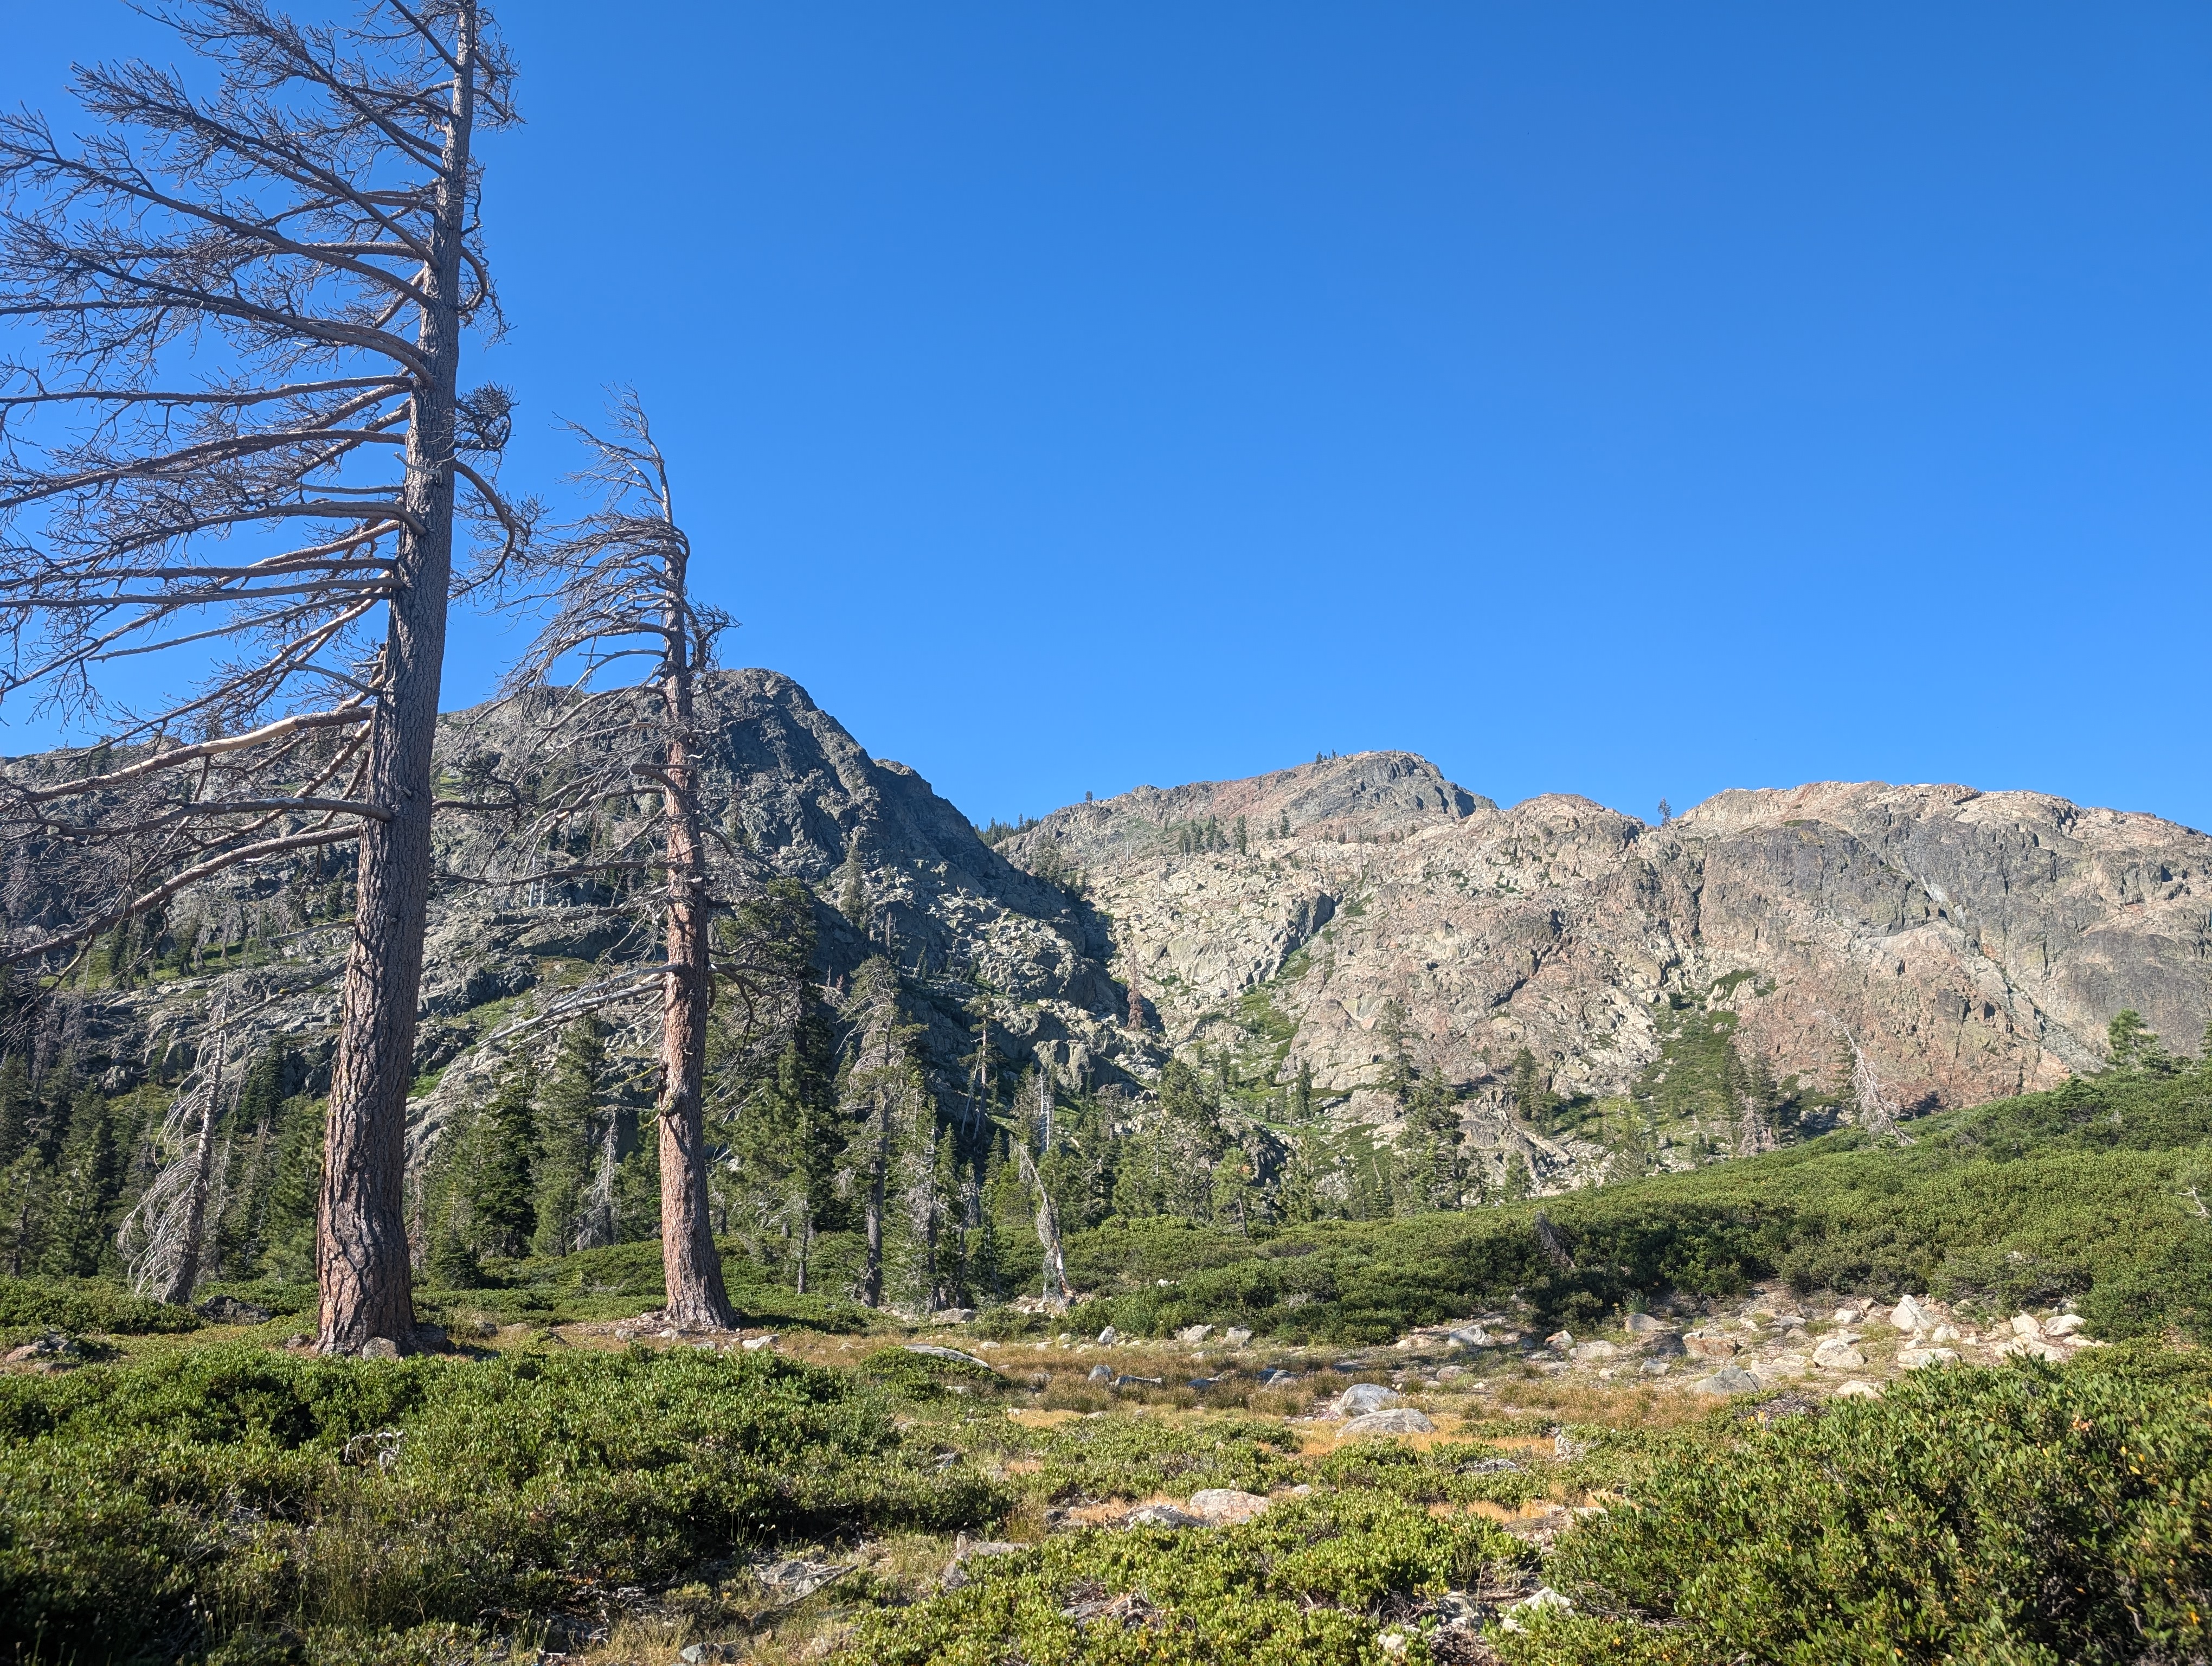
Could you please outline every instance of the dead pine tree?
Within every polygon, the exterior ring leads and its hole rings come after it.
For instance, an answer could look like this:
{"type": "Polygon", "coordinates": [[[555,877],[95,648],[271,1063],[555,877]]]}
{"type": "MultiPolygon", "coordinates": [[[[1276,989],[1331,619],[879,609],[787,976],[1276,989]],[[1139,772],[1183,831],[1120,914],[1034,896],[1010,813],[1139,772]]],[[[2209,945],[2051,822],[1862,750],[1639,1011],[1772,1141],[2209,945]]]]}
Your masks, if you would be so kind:
{"type": "MultiPolygon", "coordinates": [[[[532,829],[509,848],[533,852],[557,847],[573,825],[595,826],[606,806],[630,804],[642,790],[659,795],[660,812],[566,873],[664,873],[664,887],[636,894],[659,914],[660,959],[617,968],[562,1003],[561,1016],[659,998],[657,1108],[663,1257],[671,1322],[721,1329],[734,1323],[710,1226],[702,1087],[713,972],[709,924],[714,900],[699,792],[695,682],[729,619],[690,596],[690,544],[675,519],[669,467],[634,393],[619,398],[611,435],[574,427],[591,459],[577,479],[603,494],[599,509],[538,542],[519,569],[549,611],[544,625],[509,678],[504,695],[528,712],[521,764],[541,784],[527,790],[519,779],[488,804],[504,817],[526,802],[532,829]],[[644,678],[599,686],[611,666],[642,660],[644,678]]],[[[543,872],[504,876],[509,885],[543,880],[543,872]]]]}
{"type": "Polygon", "coordinates": [[[1916,1143],[1899,1125],[1899,1109],[1886,1093],[1878,1076],[1851,1029],[1838,1019],[1823,1012],[1815,1013],[1832,1023],[1844,1041],[1852,1059],[1850,1084],[1860,1125],[1877,1139],[1892,1139],[1903,1147],[1916,1143]]]}
{"type": "Polygon", "coordinates": [[[491,475],[510,423],[500,390],[459,391],[464,333],[499,324],[478,232],[477,135],[512,124],[511,70],[482,0],[373,0],[353,26],[301,25],[255,0],[189,0],[158,15],[213,72],[207,90],[146,62],[76,71],[87,136],[65,142],[37,114],[0,115],[0,309],[40,350],[0,362],[0,694],[59,711],[98,739],[63,766],[9,769],[0,784],[0,832],[68,848],[65,906],[0,954],[50,973],[100,933],[155,915],[171,898],[223,871],[356,842],[358,894],[330,1101],[316,1250],[325,1351],[411,1346],[414,1320],[400,1191],[431,857],[432,759],[459,512],[481,524],[492,564],[525,537],[528,511],[501,498],[491,475]],[[174,669],[174,696],[127,708],[100,696],[110,662],[151,654],[174,669]]]}
{"type": "MultiPolygon", "coordinates": [[[[1056,1206],[1030,1151],[1027,1133],[1014,1129],[1011,1141],[1023,1183],[1032,1191],[1036,1228],[1043,1256],[1043,1298],[1050,1311],[1064,1314],[1071,1298],[1056,1206]]],[[[1041,1063],[1037,1073],[1038,1094],[1037,1123],[1042,1135],[1046,1154],[1049,1155],[1053,1105],[1049,1073],[1041,1063]]]]}
{"type": "Polygon", "coordinates": [[[188,1304],[200,1278],[209,1204],[216,1185],[214,1130],[225,1109],[227,1032],[220,1012],[205,1045],[213,1049],[211,1063],[175,1097],[156,1142],[159,1148],[174,1153],[155,1175],[117,1231],[117,1247],[125,1258],[133,1291],[174,1305],[188,1304]],[[197,1137],[186,1136],[195,1110],[198,1116],[197,1137]]]}

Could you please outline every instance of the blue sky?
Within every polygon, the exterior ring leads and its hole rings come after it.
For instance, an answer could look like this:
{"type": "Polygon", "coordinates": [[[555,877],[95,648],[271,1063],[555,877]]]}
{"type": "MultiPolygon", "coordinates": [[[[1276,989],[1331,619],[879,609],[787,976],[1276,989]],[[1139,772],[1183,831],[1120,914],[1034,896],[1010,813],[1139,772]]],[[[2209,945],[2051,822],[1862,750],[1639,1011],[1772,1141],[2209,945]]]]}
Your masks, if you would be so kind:
{"type": "MultiPolygon", "coordinates": [[[[2212,827],[2204,648],[2212,539],[2212,11],[2190,5],[1543,6],[635,4],[508,0],[527,124],[490,154],[485,211],[513,333],[476,362],[525,402],[510,480],[549,484],[568,461],[550,419],[593,414],[605,383],[634,381],[669,444],[709,594],[744,621],[728,656],[793,674],[876,753],[908,762],[978,821],[1133,786],[1249,774],[1334,751],[1402,746],[1499,800],[1572,790],[1644,816],[1731,787],[1863,777],[2038,788],[2212,827]]],[[[120,4],[5,3],[0,94],[63,116],[66,62],[160,44],[120,4]]],[[[512,641],[481,620],[456,633],[449,704],[485,692],[512,641]]]]}

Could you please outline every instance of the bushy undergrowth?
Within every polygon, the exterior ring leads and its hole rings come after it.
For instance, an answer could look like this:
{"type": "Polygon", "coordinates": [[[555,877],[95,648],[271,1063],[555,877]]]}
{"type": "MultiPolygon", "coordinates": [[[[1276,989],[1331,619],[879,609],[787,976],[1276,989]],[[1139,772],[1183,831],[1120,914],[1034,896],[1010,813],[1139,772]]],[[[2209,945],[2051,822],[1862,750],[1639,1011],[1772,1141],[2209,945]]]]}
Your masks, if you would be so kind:
{"type": "MultiPolygon", "coordinates": [[[[462,1289],[428,1284],[416,1292],[418,1310],[440,1322],[473,1316],[504,1322],[553,1323],[625,1317],[665,1298],[661,1244],[657,1239],[620,1243],[561,1256],[484,1263],[479,1281],[462,1289]]],[[[767,1324],[853,1334],[866,1329],[867,1310],[848,1301],[793,1290],[768,1280],[767,1272],[745,1258],[740,1244],[726,1239],[720,1244],[728,1292],[741,1325],[767,1324]]]]}
{"type": "Polygon", "coordinates": [[[2203,1661],[2212,1651],[2212,1370],[2195,1359],[2148,1354],[2071,1365],[1916,1372],[1875,1402],[1833,1402],[1819,1418],[1787,1418],[1717,1449],[1709,1442],[1675,1442],[1630,1482],[1635,1502],[1564,1538],[1547,1577],[1581,1601],[1583,1613],[1552,1615],[1523,1637],[1500,1639],[1515,1666],[1579,1666],[1627,1661],[1705,1666],[1748,1659],[1802,1666],[1894,1666],[1899,1661],[2011,1666],[2203,1661]]]}
{"type": "Polygon", "coordinates": [[[623,1585],[662,1584],[744,1545],[855,1531],[975,1526],[1006,1508],[1004,1492],[966,1466],[941,1467],[902,1437],[885,1401],[852,1377],[760,1355],[728,1358],[685,1350],[471,1360],[303,1361],[232,1346],[202,1349],[143,1366],[89,1368],[62,1378],[0,1378],[0,1647],[67,1638],[79,1659],[173,1659],[221,1639],[260,1635],[281,1659],[283,1638],[319,1626],[361,1632],[574,1607],[623,1585]]]}
{"type": "Polygon", "coordinates": [[[1163,1219],[1113,1223],[1070,1241],[1070,1274],[1104,1295],[1095,1317],[1135,1334],[1158,1334],[1191,1322],[1243,1323],[1286,1341],[1370,1342],[1519,1298],[1540,1321],[1572,1325],[1670,1289],[1714,1297],[1736,1293],[1752,1280],[1780,1274],[1802,1290],[1833,1289],[1890,1298],[1908,1289],[2002,1309],[2072,1297],[2100,1334],[2116,1338],[2175,1330],[2212,1342],[2212,1226],[2191,1198],[2212,1190],[2212,1073],[2194,1068],[2171,1075],[2116,1073],[1914,1123],[1912,1147],[1874,1149],[1854,1130],[1776,1153],[1547,1200],[1540,1205],[1574,1263],[1563,1267],[1534,1228],[1537,1204],[1377,1221],[1315,1223],[1261,1237],[1163,1219]]]}
{"type": "Polygon", "coordinates": [[[20,1278],[0,1276],[0,1329],[48,1329],[76,1334],[147,1335],[185,1333],[198,1329],[204,1322],[192,1310],[131,1295],[112,1282],[94,1279],[20,1278]]]}
{"type": "MultiPolygon", "coordinates": [[[[1009,1659],[1067,1666],[1141,1662],[1165,1666],[1349,1666],[1376,1661],[1376,1622],[1416,1613],[1425,1600],[1476,1583],[1486,1565],[1519,1565],[1531,1559],[1523,1545],[1479,1518],[1440,1519],[1420,1508],[1381,1494],[1340,1493],[1285,1502],[1241,1528],[1179,1534],[1159,1529],[1070,1534],[1018,1554],[971,1561],[969,1585],[864,1621],[846,1658],[887,1666],[998,1666],[1009,1659]]],[[[1417,1662],[1426,1657],[1417,1637],[1405,1658],[1417,1662]]]]}
{"type": "Polygon", "coordinates": [[[1026,1449],[1042,1462],[1038,1478],[1045,1497],[1054,1500],[1131,1499],[1165,1492],[1184,1494],[1200,1488],[1228,1487],[1261,1493],[1304,1479],[1304,1468],[1291,1456],[1297,1444],[1280,1425],[1237,1417],[1205,1417],[1176,1423],[1150,1418],[1109,1417],[1029,1433],[1026,1449]]]}

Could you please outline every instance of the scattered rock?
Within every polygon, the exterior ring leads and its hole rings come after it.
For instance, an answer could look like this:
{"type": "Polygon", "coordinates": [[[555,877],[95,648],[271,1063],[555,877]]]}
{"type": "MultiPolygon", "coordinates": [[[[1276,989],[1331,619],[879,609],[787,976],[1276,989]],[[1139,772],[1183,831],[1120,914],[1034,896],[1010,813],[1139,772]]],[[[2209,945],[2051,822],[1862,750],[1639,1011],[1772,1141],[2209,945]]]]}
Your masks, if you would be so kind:
{"type": "Polygon", "coordinates": [[[1930,1341],[1940,1345],[1955,1343],[1961,1340],[1961,1334],[1956,1327],[1948,1323],[1938,1324],[1931,1334],[1930,1341]]]}
{"type": "Polygon", "coordinates": [[[2039,1320],[2031,1314],[2021,1312],[2009,1320],[2009,1328],[2016,1336],[2032,1340],[2039,1339],[2043,1334],[2043,1327],[2039,1320]]]}
{"type": "Polygon", "coordinates": [[[1177,1331],[1175,1335],[1177,1341],[1189,1345],[1201,1344],[1212,1335],[1213,1328],[1211,1324],[1200,1323],[1192,1325],[1177,1331]]]}
{"type": "Polygon", "coordinates": [[[1115,1327],[1109,1324],[1102,1329],[1096,1340],[1099,1346],[1111,1346],[1118,1343],[1121,1339],[1118,1332],[1115,1327]]]}
{"type": "Polygon", "coordinates": [[[1838,1371],[1863,1367],[1867,1362],[1865,1354],[1849,1341],[1843,1339],[1829,1339],[1816,1347],[1812,1357],[1814,1364],[1824,1369],[1838,1371]]]}
{"type": "Polygon", "coordinates": [[[975,1310],[969,1308],[951,1308],[939,1310],[932,1316],[932,1322],[938,1325],[944,1326],[962,1324],[972,1322],[975,1316],[975,1310]]]}
{"type": "Polygon", "coordinates": [[[1898,1364],[1901,1369],[1914,1370],[1941,1365],[1956,1363],[1960,1357],[1956,1351],[1948,1347],[1926,1347],[1901,1349],[1898,1356],[1898,1364]]]}
{"type": "Polygon", "coordinates": [[[940,1346],[920,1344],[907,1344],[904,1350],[925,1356],[945,1359],[965,1363],[996,1373],[997,1368],[975,1355],[940,1346]]]}
{"type": "MultiPolygon", "coordinates": [[[[963,1533],[957,1541],[953,1558],[940,1578],[940,1584],[945,1590],[959,1590],[970,1582],[970,1578],[963,1565],[972,1558],[1000,1556],[1014,1554],[1029,1547],[1018,1543],[990,1541],[971,1541],[963,1533]]],[[[809,1590],[817,1587],[808,1586],[809,1590]]]]}
{"type": "Polygon", "coordinates": [[[1705,1359],[1728,1359],[1739,1351],[1739,1342],[1735,1339],[1721,1334],[1693,1331],[1685,1335],[1681,1339],[1686,1352],[1692,1356],[1705,1359]]]}
{"type": "Polygon", "coordinates": [[[1759,1391],[1763,1385],[1758,1377],[1740,1366],[1729,1365],[1690,1385],[1692,1391],[1705,1395],[1724,1395],[1759,1391]]]}
{"type": "Polygon", "coordinates": [[[1175,1529],[1201,1528],[1207,1524],[1202,1518],[1164,1504],[1154,1504],[1139,1507],[1121,1518],[1119,1524],[1123,1529],[1150,1526],[1175,1529]]]}
{"type": "Polygon", "coordinates": [[[1573,1602],[1552,1588],[1545,1585],[1528,1597],[1506,1606],[1500,1613],[1500,1625],[1508,1632],[1520,1633],[1525,1630],[1521,1618],[1547,1608],[1572,1609],[1573,1602]]]}
{"type": "Polygon", "coordinates": [[[1348,1417],[1358,1417],[1400,1403],[1403,1397],[1395,1390],[1381,1384],[1362,1383],[1352,1385],[1340,1396],[1337,1404],[1339,1414],[1348,1417]]]}
{"type": "Polygon", "coordinates": [[[5,1356],[5,1362],[11,1364],[73,1364],[83,1358],[83,1349],[76,1340],[60,1331],[49,1330],[31,1342],[11,1350],[5,1356]]]}
{"type": "Polygon", "coordinates": [[[1285,1370],[1272,1367],[1261,1371],[1258,1380],[1263,1386],[1276,1386],[1295,1382],[1299,1380],[1297,1373],[1285,1370]]]}
{"type": "Polygon", "coordinates": [[[1269,1508],[1270,1500],[1265,1496],[1231,1488],[1209,1488],[1193,1493],[1188,1501],[1191,1511],[1211,1525],[1235,1525],[1248,1521],[1269,1508]]]}
{"type": "Polygon", "coordinates": [[[1889,1316],[1889,1322],[1899,1331],[1907,1334],[1931,1329],[1938,1321],[1936,1316],[1908,1294],[1901,1298],[1889,1316]]]}
{"type": "Polygon", "coordinates": [[[1624,1329],[1632,1336],[1646,1336],[1666,1331],[1668,1328],[1664,1322],[1648,1313],[1630,1313],[1624,1321],[1624,1329]]]}
{"type": "Polygon", "coordinates": [[[720,1663],[732,1663],[744,1659],[744,1649],[742,1644],[720,1641],[694,1643],[679,1651],[678,1659],[684,1666],[720,1666],[720,1663]]]}
{"type": "Polygon", "coordinates": [[[1622,1352],[1615,1344],[1600,1340],[1577,1344],[1571,1350],[1571,1356],[1576,1361],[1585,1363],[1613,1359],[1622,1352]]]}
{"type": "Polygon", "coordinates": [[[196,1310],[203,1317],[217,1323],[246,1325],[256,1325],[266,1322],[276,1316],[273,1310],[226,1294],[215,1296],[198,1304],[196,1310]]]}
{"type": "Polygon", "coordinates": [[[1094,1383],[1109,1382],[1114,1375],[1109,1367],[1102,1364],[1094,1365],[1088,1374],[1088,1380],[1094,1383]]]}
{"type": "Polygon", "coordinates": [[[2048,1337],[2062,1338],[2074,1335],[2082,1329],[2086,1322],[2077,1314],[2063,1314],[2045,1323],[2042,1328],[2044,1335],[2048,1337]]]}
{"type": "Polygon", "coordinates": [[[780,1339],[777,1334],[770,1333],[761,1335],[744,1339],[739,1345],[742,1350],[752,1352],[773,1347],[780,1339]]]}
{"type": "Polygon", "coordinates": [[[1117,1375],[1113,1378],[1112,1385],[1117,1388],[1127,1386],[1148,1386],[1156,1387],[1164,1386],[1164,1378],[1157,1377],[1146,1377],[1130,1375],[1117,1375]]]}
{"type": "Polygon", "coordinates": [[[400,1356],[398,1347],[392,1339],[383,1337],[372,1337],[363,1343],[358,1351],[359,1357],[364,1359],[382,1360],[397,1360],[400,1356]]]}
{"type": "Polygon", "coordinates": [[[2069,1357],[2065,1350],[2039,1338],[2033,1339],[2015,1336],[1996,1346],[1995,1351],[2000,1357],[2017,1357],[2034,1359],[2054,1364],[2063,1364],[2069,1357]]]}
{"type": "Polygon", "coordinates": [[[1336,1432],[1339,1440],[1383,1436],[1436,1432],[1436,1424],[1424,1414],[1412,1408],[1397,1408],[1352,1418],[1336,1432]]]}
{"type": "Polygon", "coordinates": [[[1575,1340],[1571,1333],[1563,1329],[1544,1338],[1546,1347],[1564,1353],[1573,1347],[1575,1340]]]}
{"type": "Polygon", "coordinates": [[[1253,1338],[1253,1331],[1248,1328],[1231,1327],[1224,1334],[1224,1339],[1228,1347],[1241,1347],[1249,1345],[1253,1338]]]}
{"type": "Polygon", "coordinates": [[[1672,1370],[1672,1361],[1666,1359],[1646,1359],[1640,1364],[1638,1368],[1640,1374],[1656,1376],[1667,1374],[1672,1370]]]}
{"type": "Polygon", "coordinates": [[[1864,1380],[1854,1379],[1841,1383],[1834,1391],[1834,1397],[1872,1399],[1880,1398],[1880,1389],[1874,1384],[1864,1380]]]}

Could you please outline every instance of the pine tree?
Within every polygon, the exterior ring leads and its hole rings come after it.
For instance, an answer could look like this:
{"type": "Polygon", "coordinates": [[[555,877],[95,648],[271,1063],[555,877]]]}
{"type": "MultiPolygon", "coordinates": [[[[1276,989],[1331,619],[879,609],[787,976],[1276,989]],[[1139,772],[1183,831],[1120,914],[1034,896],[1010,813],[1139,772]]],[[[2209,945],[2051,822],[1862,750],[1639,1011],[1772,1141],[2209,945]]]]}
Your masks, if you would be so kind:
{"type": "Polygon", "coordinates": [[[27,1066],[21,1054],[13,1053],[0,1060],[0,1168],[12,1163],[32,1142],[31,1120],[33,1103],[27,1066]]]}
{"type": "Polygon", "coordinates": [[[839,903],[839,911],[854,930],[866,933],[869,922],[869,911],[860,860],[860,836],[856,831],[849,842],[839,903]]]}
{"type": "Polygon", "coordinates": [[[562,1256],[599,1238],[589,1217],[594,1183],[612,1123],[600,1104],[605,1048],[598,1020],[587,1016],[572,1024],[564,1034],[549,1080],[538,1099],[537,1167],[534,1176],[532,1249],[540,1256],[562,1256]]]}
{"type": "Polygon", "coordinates": [[[1286,809],[1280,815],[1278,834],[1278,837],[1286,840],[1291,836],[1291,821],[1286,809]]]}
{"type": "Polygon", "coordinates": [[[533,1174],[537,1148],[537,1082],[534,1070],[527,1062],[505,1078],[496,1096],[476,1117],[467,1167],[468,1212],[473,1230],[470,1247],[479,1254],[509,1259],[521,1255],[532,1241],[536,1224],[533,1174]]]}
{"type": "Polygon", "coordinates": [[[1247,818],[1240,814],[1234,821],[1234,846],[1237,854],[1241,855],[1248,854],[1247,818]]]}
{"type": "Polygon", "coordinates": [[[57,1157],[44,1262],[46,1272],[62,1275],[90,1276],[100,1271],[110,1246],[112,1208],[118,1190],[118,1169],[109,1106],[105,1097],[88,1087],[78,1094],[71,1107],[66,1134],[57,1157]]]}
{"type": "Polygon", "coordinates": [[[1510,1092],[1515,1112],[1525,1121],[1534,1123],[1540,1122],[1555,1106],[1532,1051],[1524,1045],[1517,1050],[1513,1064],[1510,1092]]]}

